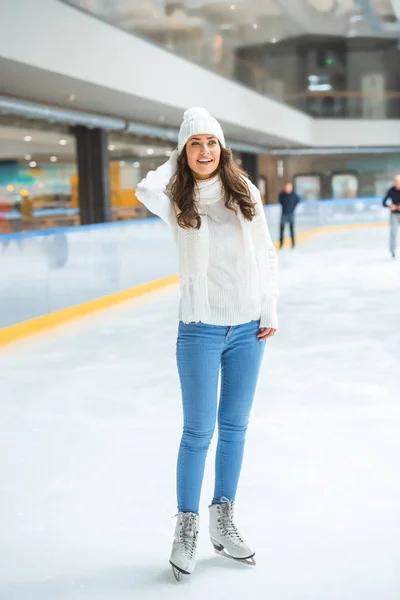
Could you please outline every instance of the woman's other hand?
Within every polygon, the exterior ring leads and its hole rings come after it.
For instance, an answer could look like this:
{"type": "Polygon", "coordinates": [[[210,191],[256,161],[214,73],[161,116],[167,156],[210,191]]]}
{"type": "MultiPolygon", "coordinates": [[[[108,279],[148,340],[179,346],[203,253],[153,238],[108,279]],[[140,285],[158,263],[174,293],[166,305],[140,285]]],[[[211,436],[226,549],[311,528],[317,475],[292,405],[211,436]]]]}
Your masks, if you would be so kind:
{"type": "Polygon", "coordinates": [[[264,341],[268,339],[269,338],[274,336],[276,332],[276,329],[272,328],[261,327],[257,336],[259,340],[260,341],[264,341]]]}

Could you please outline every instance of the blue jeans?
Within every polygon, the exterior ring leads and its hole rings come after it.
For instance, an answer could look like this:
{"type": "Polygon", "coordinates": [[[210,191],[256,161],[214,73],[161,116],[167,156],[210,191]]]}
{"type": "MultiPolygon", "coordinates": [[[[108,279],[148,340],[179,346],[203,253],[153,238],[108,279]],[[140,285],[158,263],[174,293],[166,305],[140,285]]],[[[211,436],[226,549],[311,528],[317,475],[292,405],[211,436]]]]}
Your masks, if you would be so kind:
{"type": "Polygon", "coordinates": [[[177,344],[177,361],[182,393],[184,424],[177,465],[177,487],[178,511],[198,513],[201,489],[207,452],[214,432],[217,414],[218,380],[221,371],[221,386],[218,413],[218,428],[219,432],[215,468],[215,485],[213,503],[218,503],[223,496],[234,502],[241,469],[247,426],[266,342],[260,342],[257,337],[260,322],[252,321],[245,324],[230,327],[210,325],[201,323],[179,324],[177,344]]]}
{"type": "Polygon", "coordinates": [[[390,251],[394,254],[396,253],[397,239],[397,231],[398,227],[400,224],[400,212],[391,212],[390,217],[390,251]]]}

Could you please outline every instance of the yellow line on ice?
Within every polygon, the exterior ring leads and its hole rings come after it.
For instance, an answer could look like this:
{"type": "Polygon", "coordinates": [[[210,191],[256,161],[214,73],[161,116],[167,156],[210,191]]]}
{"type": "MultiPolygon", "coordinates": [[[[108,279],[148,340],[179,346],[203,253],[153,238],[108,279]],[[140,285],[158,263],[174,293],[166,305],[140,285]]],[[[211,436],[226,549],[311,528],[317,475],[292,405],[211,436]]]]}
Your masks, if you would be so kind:
{"type": "Polygon", "coordinates": [[[179,283],[179,277],[175,275],[143,284],[90,301],[81,304],[57,311],[26,321],[0,329],[0,347],[48,330],[71,321],[111,307],[126,301],[151,293],[155,292],[165,287],[179,283]]]}
{"type": "MultiPolygon", "coordinates": [[[[307,240],[312,237],[324,233],[347,230],[368,228],[379,227],[387,227],[387,223],[383,222],[376,223],[365,223],[357,224],[341,225],[337,225],[318,227],[296,235],[296,243],[300,243],[307,240]]],[[[286,237],[284,244],[285,247],[291,245],[290,241],[286,237]]],[[[279,241],[274,243],[275,248],[279,248],[279,241]]]]}

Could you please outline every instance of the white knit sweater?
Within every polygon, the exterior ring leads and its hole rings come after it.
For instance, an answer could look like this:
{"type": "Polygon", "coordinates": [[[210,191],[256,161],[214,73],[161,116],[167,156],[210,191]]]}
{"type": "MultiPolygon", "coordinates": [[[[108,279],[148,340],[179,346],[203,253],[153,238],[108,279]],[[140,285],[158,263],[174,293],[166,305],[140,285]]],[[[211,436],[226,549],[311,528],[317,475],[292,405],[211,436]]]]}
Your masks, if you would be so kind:
{"type": "Polygon", "coordinates": [[[245,178],[252,199],[256,206],[256,215],[251,222],[245,220],[240,210],[236,213],[225,207],[222,187],[218,176],[208,180],[197,182],[196,200],[202,221],[200,230],[185,230],[177,225],[175,206],[166,190],[176,168],[176,153],[170,159],[155,171],[150,172],[137,187],[136,194],[139,199],[150,211],[159,216],[173,228],[178,247],[181,293],[180,318],[186,323],[200,321],[204,323],[229,326],[238,325],[253,320],[260,320],[260,326],[277,328],[277,263],[276,252],[270,236],[259,191],[249,180],[245,178]]]}

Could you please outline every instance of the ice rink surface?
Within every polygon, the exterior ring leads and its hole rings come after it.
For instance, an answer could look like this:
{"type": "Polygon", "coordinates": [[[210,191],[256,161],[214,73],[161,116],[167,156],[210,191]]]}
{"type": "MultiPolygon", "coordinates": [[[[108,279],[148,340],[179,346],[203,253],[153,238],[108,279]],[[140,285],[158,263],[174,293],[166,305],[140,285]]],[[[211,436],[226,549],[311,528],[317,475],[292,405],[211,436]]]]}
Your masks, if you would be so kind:
{"type": "Polygon", "coordinates": [[[400,263],[388,258],[386,227],[322,234],[280,254],[281,289],[279,334],[268,344],[248,435],[244,465],[237,501],[237,523],[246,540],[256,549],[257,567],[249,567],[215,555],[207,535],[208,521],[207,506],[212,496],[214,445],[210,451],[203,489],[197,569],[179,584],[174,581],[168,562],[175,520],[175,463],[182,423],[178,380],[175,368],[175,343],[178,294],[176,288],[119,307],[4,350],[0,356],[1,382],[0,446],[0,600],[169,600],[184,599],[353,600],[398,600],[400,594],[400,263]]]}

